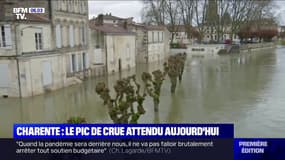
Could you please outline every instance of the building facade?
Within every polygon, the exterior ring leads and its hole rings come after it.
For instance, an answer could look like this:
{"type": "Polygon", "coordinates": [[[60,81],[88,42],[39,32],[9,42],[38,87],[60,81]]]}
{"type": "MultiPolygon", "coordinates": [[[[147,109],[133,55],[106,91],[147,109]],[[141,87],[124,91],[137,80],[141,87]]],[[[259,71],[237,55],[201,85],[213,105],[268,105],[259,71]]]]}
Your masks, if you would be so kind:
{"type": "Polygon", "coordinates": [[[77,78],[88,73],[89,68],[87,35],[88,29],[88,3],[84,0],[56,1],[46,0],[32,1],[28,3],[17,0],[1,2],[5,9],[0,15],[4,15],[0,21],[1,31],[2,31],[0,45],[0,96],[7,97],[27,97],[36,95],[70,85],[81,81],[77,78]],[[27,20],[16,20],[14,15],[10,11],[16,6],[27,7],[40,7],[45,8],[45,14],[26,14],[27,20]]]}
{"type": "Polygon", "coordinates": [[[227,40],[231,40],[230,39],[234,42],[239,42],[240,40],[239,36],[237,34],[233,33],[231,33],[231,27],[226,25],[218,36],[217,29],[214,27],[208,26],[204,26],[204,32],[203,41],[208,43],[211,42],[223,43],[227,40]],[[233,34],[232,37],[231,39],[231,34],[233,34]],[[218,37],[219,36],[221,37],[218,37]]]}
{"type": "Polygon", "coordinates": [[[197,40],[192,36],[187,34],[187,30],[185,26],[183,25],[177,25],[173,26],[168,26],[168,30],[170,31],[172,37],[169,38],[173,38],[172,41],[172,43],[185,44],[191,44],[195,42],[193,41],[197,40]]]}
{"type": "Polygon", "coordinates": [[[129,29],[127,25],[119,21],[113,20],[118,23],[106,23],[103,16],[96,19],[91,19],[89,24],[91,32],[91,43],[92,41],[91,47],[92,59],[95,65],[93,66],[103,65],[105,66],[107,73],[111,73],[118,72],[132,68],[136,66],[135,60],[136,38],[136,34],[129,29]]]}
{"type": "Polygon", "coordinates": [[[139,63],[148,63],[160,61],[164,61],[168,56],[169,52],[169,43],[170,33],[166,27],[164,26],[149,25],[141,24],[130,24],[131,27],[133,31],[137,33],[136,42],[136,62],[139,63]]]}

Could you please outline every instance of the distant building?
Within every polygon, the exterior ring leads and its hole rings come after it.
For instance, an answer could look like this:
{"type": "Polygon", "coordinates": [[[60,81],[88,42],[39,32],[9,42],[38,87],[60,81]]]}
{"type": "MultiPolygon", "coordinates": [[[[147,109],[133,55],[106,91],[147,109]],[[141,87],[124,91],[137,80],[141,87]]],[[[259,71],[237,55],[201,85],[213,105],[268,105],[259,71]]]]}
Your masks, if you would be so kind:
{"type": "MultiPolygon", "coordinates": [[[[135,35],[134,46],[135,52],[135,62],[140,63],[146,63],[164,60],[167,56],[169,51],[169,32],[165,26],[160,26],[140,24],[134,22],[132,17],[126,18],[122,18],[114,16],[110,14],[101,14],[94,18],[93,19],[90,28],[97,31],[97,32],[92,31],[92,40],[96,39],[100,42],[95,42],[90,45],[95,45],[94,53],[96,52],[97,54],[93,54],[100,58],[99,53],[103,53],[106,52],[109,56],[108,50],[104,51],[105,48],[103,47],[107,41],[105,39],[102,41],[103,37],[107,35],[116,34],[113,32],[120,32],[120,35],[135,35]],[[99,30],[102,33],[98,33],[99,30]]],[[[108,71],[110,73],[110,67],[106,67],[109,68],[108,71]]],[[[100,57],[105,57],[104,54],[100,57]]]]}
{"type": "Polygon", "coordinates": [[[235,42],[239,42],[240,40],[238,35],[234,33],[231,33],[231,27],[229,26],[225,26],[222,32],[221,30],[220,33],[221,31],[220,35],[219,35],[218,34],[216,29],[215,28],[211,28],[211,26],[204,26],[204,32],[203,41],[206,42],[211,42],[224,43],[226,39],[227,40],[231,39],[231,34],[233,34],[232,37],[232,41],[235,42]],[[217,36],[220,36],[221,37],[219,37],[217,36]]]}
{"type": "Polygon", "coordinates": [[[285,32],[285,26],[279,26],[279,30],[280,34],[281,32],[285,32]]]}
{"type": "Polygon", "coordinates": [[[106,24],[122,24],[126,22],[128,23],[132,23],[133,19],[133,17],[126,18],[122,18],[114,16],[111,13],[107,14],[100,14],[95,18],[92,19],[99,23],[106,24]]]}
{"type": "Polygon", "coordinates": [[[9,1],[1,1],[1,6],[3,10],[0,10],[0,28],[1,32],[0,41],[0,96],[11,97],[25,97],[37,95],[48,91],[57,89],[80,81],[77,77],[82,78],[85,72],[87,76],[89,68],[87,35],[88,13],[88,4],[87,0],[75,1],[77,0],[63,1],[42,0],[36,1],[31,1],[27,2],[18,0],[13,0],[9,1]],[[12,8],[19,6],[24,7],[40,7],[45,8],[45,14],[26,14],[27,20],[16,20],[12,12],[12,8]]]}
{"type": "Polygon", "coordinates": [[[279,38],[285,39],[285,26],[278,26],[278,34],[279,38]]]}
{"type": "Polygon", "coordinates": [[[162,61],[168,56],[169,52],[169,39],[170,33],[166,27],[164,26],[149,25],[132,23],[134,24],[130,24],[131,27],[133,31],[137,33],[136,42],[136,62],[141,63],[147,63],[159,61],[162,61]]]}
{"type": "Polygon", "coordinates": [[[92,61],[94,65],[105,65],[107,72],[110,73],[117,72],[135,67],[136,63],[135,62],[136,33],[132,32],[127,25],[120,25],[117,23],[104,23],[102,16],[101,18],[93,19],[89,21],[89,25],[91,32],[91,46],[93,50],[93,54],[92,61]]]}
{"type": "Polygon", "coordinates": [[[193,42],[197,39],[195,38],[194,37],[190,35],[188,36],[187,30],[185,26],[186,25],[176,25],[174,26],[168,26],[168,30],[169,30],[173,37],[173,43],[186,44],[190,44],[195,43],[193,42]]]}

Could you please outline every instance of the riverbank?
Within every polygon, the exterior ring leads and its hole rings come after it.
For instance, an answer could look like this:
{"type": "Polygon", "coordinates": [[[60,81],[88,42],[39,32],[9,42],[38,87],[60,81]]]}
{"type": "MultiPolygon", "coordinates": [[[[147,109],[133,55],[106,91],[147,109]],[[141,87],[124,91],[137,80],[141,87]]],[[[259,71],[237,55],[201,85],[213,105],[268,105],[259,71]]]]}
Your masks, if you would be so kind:
{"type": "Polygon", "coordinates": [[[254,43],[238,45],[234,45],[216,44],[209,44],[203,45],[205,44],[193,45],[188,45],[186,49],[184,48],[180,48],[170,49],[171,54],[184,53],[184,52],[191,56],[192,57],[196,57],[196,56],[200,57],[209,56],[215,56],[221,53],[225,54],[238,53],[244,53],[266,49],[270,49],[276,47],[276,44],[273,42],[267,42],[265,43],[254,43]]]}
{"type": "Polygon", "coordinates": [[[194,45],[187,45],[187,48],[175,48],[170,49],[170,52],[171,54],[184,53],[184,52],[188,54],[189,56],[194,57],[214,56],[218,55],[217,54],[220,50],[225,48],[225,45],[223,44],[196,44],[194,45]]]}
{"type": "Polygon", "coordinates": [[[276,44],[273,42],[269,42],[265,43],[260,43],[246,44],[242,44],[240,47],[240,53],[245,53],[249,52],[262,50],[265,49],[270,49],[276,47],[276,44]]]}

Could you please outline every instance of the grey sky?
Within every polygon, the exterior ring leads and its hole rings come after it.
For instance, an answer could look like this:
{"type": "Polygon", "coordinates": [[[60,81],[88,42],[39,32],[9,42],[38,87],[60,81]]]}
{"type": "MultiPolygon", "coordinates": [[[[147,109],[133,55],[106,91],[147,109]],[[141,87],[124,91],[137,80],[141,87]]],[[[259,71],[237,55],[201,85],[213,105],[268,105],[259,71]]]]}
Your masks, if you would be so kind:
{"type": "Polygon", "coordinates": [[[103,13],[103,14],[107,13],[111,13],[116,16],[125,18],[130,17],[134,17],[134,20],[138,22],[142,21],[141,20],[141,10],[143,6],[142,1],[127,0],[121,1],[122,0],[112,1],[108,0],[102,1],[104,0],[90,0],[89,3],[89,14],[90,18],[94,16],[96,17],[98,14],[103,13]]]}
{"type": "MultiPolygon", "coordinates": [[[[113,15],[125,18],[128,17],[134,17],[135,22],[141,22],[141,11],[143,6],[142,1],[130,0],[112,0],[114,1],[108,0],[89,0],[89,12],[90,18],[94,16],[96,16],[101,13],[112,13],[112,15],[113,15]]],[[[285,1],[283,0],[276,0],[276,4],[277,4],[275,8],[276,15],[279,19],[280,23],[285,26],[285,1]]]]}

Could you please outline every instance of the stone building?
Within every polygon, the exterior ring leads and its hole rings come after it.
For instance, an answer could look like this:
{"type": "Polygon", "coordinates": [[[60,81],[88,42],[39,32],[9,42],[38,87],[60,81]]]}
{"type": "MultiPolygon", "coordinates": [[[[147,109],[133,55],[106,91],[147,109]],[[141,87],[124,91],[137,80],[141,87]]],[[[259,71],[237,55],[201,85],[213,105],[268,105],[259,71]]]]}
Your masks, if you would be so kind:
{"type": "Polygon", "coordinates": [[[52,19],[52,27],[54,32],[53,35],[54,43],[56,52],[64,54],[66,73],[67,79],[77,76],[82,77],[82,73],[87,72],[88,73],[89,64],[88,43],[88,0],[70,0],[68,1],[52,1],[52,12],[53,10],[52,19]]]}
{"type": "Polygon", "coordinates": [[[1,1],[0,22],[1,37],[0,44],[0,96],[7,97],[25,97],[37,95],[48,91],[57,89],[80,81],[77,77],[82,77],[83,73],[88,74],[89,65],[87,36],[88,28],[88,4],[86,0],[55,1],[47,0],[29,1],[29,3],[18,0],[11,0],[7,1],[1,1]],[[37,14],[26,14],[27,20],[16,20],[12,12],[12,8],[19,7],[38,7],[45,8],[45,13],[37,14]]]}
{"type": "Polygon", "coordinates": [[[224,27],[223,33],[220,33],[219,37],[218,39],[218,34],[216,30],[217,29],[210,26],[204,26],[204,32],[203,41],[206,42],[211,42],[211,41],[213,42],[224,43],[226,39],[227,40],[231,39],[231,34],[233,34],[232,37],[232,41],[235,42],[239,42],[240,40],[239,36],[231,31],[231,25],[230,27],[229,25],[224,27]]]}
{"type": "Polygon", "coordinates": [[[173,43],[186,44],[192,44],[194,42],[195,38],[191,36],[188,36],[186,28],[184,25],[174,25],[176,26],[171,27],[173,26],[168,26],[168,29],[172,35],[170,36],[173,36],[173,43]]]}
{"type": "Polygon", "coordinates": [[[169,52],[169,39],[170,33],[166,27],[164,26],[149,25],[133,23],[129,25],[132,29],[134,33],[135,31],[137,35],[136,40],[136,62],[139,63],[149,63],[158,61],[162,61],[168,56],[169,52]]]}
{"type": "Polygon", "coordinates": [[[91,43],[90,47],[93,51],[89,52],[94,54],[91,55],[91,63],[95,66],[103,65],[106,67],[106,71],[109,73],[117,72],[135,67],[135,46],[136,48],[135,40],[136,34],[128,29],[127,25],[123,26],[118,23],[104,23],[102,19],[91,19],[89,25],[91,32],[91,43]]]}
{"type": "Polygon", "coordinates": [[[113,16],[110,12],[109,14],[107,13],[108,14],[103,15],[105,14],[100,14],[95,18],[92,19],[100,23],[105,24],[120,24],[127,23],[129,24],[133,22],[133,17],[123,18],[115,16],[113,16]]]}

